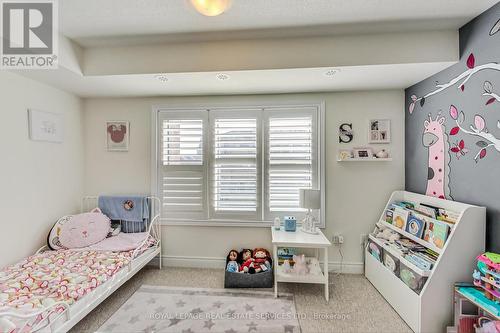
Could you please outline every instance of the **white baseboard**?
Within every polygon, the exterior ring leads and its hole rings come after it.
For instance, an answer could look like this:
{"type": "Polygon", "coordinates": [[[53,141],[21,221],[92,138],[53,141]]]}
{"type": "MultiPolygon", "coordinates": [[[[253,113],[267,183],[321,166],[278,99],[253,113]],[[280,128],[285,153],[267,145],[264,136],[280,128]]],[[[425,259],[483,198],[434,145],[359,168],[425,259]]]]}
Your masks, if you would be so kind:
{"type": "MultiPolygon", "coordinates": [[[[219,269],[223,269],[225,265],[225,258],[209,257],[178,256],[174,256],[162,255],[162,261],[163,265],[169,267],[203,268],[219,269]]],[[[340,262],[336,261],[329,261],[329,272],[332,273],[355,274],[364,274],[364,264],[361,262],[342,262],[342,268],[340,262]]],[[[152,265],[158,265],[158,258],[156,258],[149,263],[152,265]]]]}

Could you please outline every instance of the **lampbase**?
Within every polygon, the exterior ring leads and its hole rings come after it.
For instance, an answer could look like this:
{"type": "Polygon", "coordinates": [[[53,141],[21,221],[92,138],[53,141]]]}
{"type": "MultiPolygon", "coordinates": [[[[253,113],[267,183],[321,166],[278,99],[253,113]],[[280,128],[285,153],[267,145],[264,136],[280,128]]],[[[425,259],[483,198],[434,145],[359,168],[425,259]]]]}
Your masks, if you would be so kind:
{"type": "Polygon", "coordinates": [[[302,232],[310,234],[318,234],[319,232],[319,228],[317,227],[315,227],[311,230],[307,230],[302,227],[300,229],[301,233],[302,232]]]}

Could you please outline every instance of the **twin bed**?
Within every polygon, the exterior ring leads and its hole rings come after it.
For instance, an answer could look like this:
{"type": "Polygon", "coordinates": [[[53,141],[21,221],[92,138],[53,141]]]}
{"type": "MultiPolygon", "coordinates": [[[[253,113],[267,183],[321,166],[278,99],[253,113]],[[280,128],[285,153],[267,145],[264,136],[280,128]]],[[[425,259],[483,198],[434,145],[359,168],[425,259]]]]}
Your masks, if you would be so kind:
{"type": "MultiPolygon", "coordinates": [[[[53,251],[44,246],[33,255],[5,268],[0,271],[0,332],[18,333],[31,332],[66,332],[133,276],[154,258],[159,256],[159,265],[161,269],[161,236],[160,217],[158,213],[151,219],[146,232],[124,237],[104,244],[82,249],[61,250],[53,251]]],[[[82,204],[82,211],[86,211],[97,197],[85,197],[82,204]]],[[[150,197],[151,202],[158,203],[159,199],[150,197]]]]}

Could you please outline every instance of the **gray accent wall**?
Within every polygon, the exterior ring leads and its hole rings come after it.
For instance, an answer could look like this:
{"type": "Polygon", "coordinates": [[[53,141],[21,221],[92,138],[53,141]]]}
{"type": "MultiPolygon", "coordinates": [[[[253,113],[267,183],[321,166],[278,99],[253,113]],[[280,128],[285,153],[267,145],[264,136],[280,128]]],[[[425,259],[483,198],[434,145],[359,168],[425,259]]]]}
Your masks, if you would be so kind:
{"type": "Polygon", "coordinates": [[[423,144],[424,123],[429,117],[429,113],[434,120],[440,112],[445,119],[443,125],[448,137],[443,138],[449,142],[448,158],[449,199],[487,207],[487,250],[500,252],[500,64],[500,33],[499,29],[500,11],[500,3],[497,4],[467,24],[460,29],[460,61],[447,69],[406,89],[405,131],[406,169],[405,181],[406,190],[419,193],[426,193],[428,176],[434,172],[428,172],[429,150],[423,144]],[[456,112],[450,110],[451,105],[456,106],[456,112]],[[413,113],[409,112],[413,103],[413,113]],[[424,99],[420,98],[429,95],[424,99]],[[433,94],[437,90],[442,90],[433,94]]]}

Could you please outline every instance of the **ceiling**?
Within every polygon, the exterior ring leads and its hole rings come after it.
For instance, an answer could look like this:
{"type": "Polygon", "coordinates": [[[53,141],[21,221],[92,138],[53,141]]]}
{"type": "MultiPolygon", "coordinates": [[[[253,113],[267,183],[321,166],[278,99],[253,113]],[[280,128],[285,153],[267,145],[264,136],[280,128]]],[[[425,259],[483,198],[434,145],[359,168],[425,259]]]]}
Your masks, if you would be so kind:
{"type": "Polygon", "coordinates": [[[289,34],[340,34],[353,33],[357,34],[388,31],[393,32],[421,29],[457,29],[469,20],[495,4],[498,0],[312,0],[233,0],[232,8],[218,17],[205,17],[194,10],[187,0],[65,0],[59,2],[60,10],[60,27],[64,35],[76,41],[83,46],[90,46],[105,43],[113,43],[113,37],[119,42],[141,42],[141,37],[149,41],[153,38],[181,39],[220,38],[229,38],[236,31],[234,38],[251,38],[256,34],[261,37],[283,35],[283,31],[289,34]],[[259,30],[252,34],[244,33],[249,30],[259,30]]]}
{"type": "MultiPolygon", "coordinates": [[[[21,71],[17,73],[85,97],[126,96],[155,96],[253,94],[387,89],[405,88],[450,66],[458,60],[458,38],[455,38],[457,29],[479,14],[495,4],[496,0],[234,0],[231,9],[218,17],[206,17],[196,12],[187,0],[61,0],[59,5],[61,33],[84,48],[76,52],[69,51],[67,55],[72,59],[72,67],[64,66],[52,71],[21,71]],[[115,75],[86,75],[85,66],[96,49],[106,53],[115,46],[125,46],[125,51],[130,52],[127,46],[135,45],[146,53],[150,46],[166,46],[168,50],[163,60],[171,61],[170,57],[180,56],[181,46],[196,42],[205,42],[241,40],[253,45],[250,40],[265,39],[273,43],[288,38],[295,41],[302,37],[319,36],[327,38],[335,34],[348,43],[334,45],[347,45],[345,50],[351,58],[352,52],[374,48],[385,49],[397,55],[395,60],[377,63],[370,52],[363,52],[360,63],[339,65],[329,52],[311,53],[302,68],[284,66],[290,54],[280,54],[281,50],[274,50],[275,54],[284,58],[273,70],[262,67],[244,71],[237,67],[230,71],[220,70],[231,77],[227,80],[217,80],[217,73],[209,70],[165,74],[169,81],[163,82],[150,73],[162,73],[159,65],[146,55],[142,58],[158,67],[151,70],[131,73],[129,65],[115,75]],[[405,32],[416,32],[424,38],[426,30],[431,37],[438,30],[456,31],[445,45],[437,39],[426,46],[426,50],[447,45],[446,49],[451,56],[444,59],[431,59],[428,52],[419,51],[410,62],[401,51],[414,41],[405,32]],[[403,33],[401,42],[390,42],[384,37],[389,33],[403,33]],[[315,65],[314,57],[326,57],[328,64],[315,65]],[[341,70],[331,77],[324,74],[332,67],[341,70]],[[376,33],[384,33],[382,43],[374,43],[376,33]],[[351,35],[366,35],[366,39],[356,39],[351,35]]],[[[215,47],[202,62],[214,62],[218,51],[215,47]]],[[[91,58],[109,67],[114,63],[116,58],[107,59],[91,58]]],[[[251,62],[256,55],[240,54],[243,62],[251,62]]],[[[296,47],[307,45],[302,41],[296,47]]]]}
{"type": "Polygon", "coordinates": [[[409,86],[450,66],[452,62],[409,64],[356,66],[344,66],[332,76],[325,75],[331,68],[314,68],[271,70],[233,71],[224,73],[230,78],[223,80],[216,78],[220,73],[214,72],[192,73],[170,73],[166,82],[161,81],[157,75],[149,74],[125,75],[83,76],[67,71],[58,70],[47,76],[47,71],[32,71],[24,73],[29,77],[69,91],[83,97],[128,97],[151,96],[213,95],[256,94],[342,91],[354,91],[392,89],[398,89],[409,86]]]}

